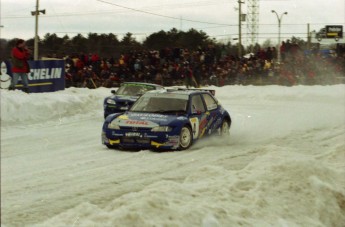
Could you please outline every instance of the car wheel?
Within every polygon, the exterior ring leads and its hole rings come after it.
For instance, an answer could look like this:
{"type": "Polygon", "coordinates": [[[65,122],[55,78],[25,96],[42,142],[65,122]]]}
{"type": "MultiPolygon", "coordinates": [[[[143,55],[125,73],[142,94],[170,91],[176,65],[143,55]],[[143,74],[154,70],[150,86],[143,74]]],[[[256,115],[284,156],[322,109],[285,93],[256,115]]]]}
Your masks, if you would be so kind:
{"type": "Polygon", "coordinates": [[[193,136],[191,128],[188,126],[183,126],[180,133],[179,144],[179,150],[184,150],[188,148],[192,145],[193,141],[193,136]]]}
{"type": "Polygon", "coordinates": [[[224,119],[221,126],[220,131],[220,135],[223,136],[228,136],[230,133],[230,126],[229,121],[228,121],[224,119]]]}

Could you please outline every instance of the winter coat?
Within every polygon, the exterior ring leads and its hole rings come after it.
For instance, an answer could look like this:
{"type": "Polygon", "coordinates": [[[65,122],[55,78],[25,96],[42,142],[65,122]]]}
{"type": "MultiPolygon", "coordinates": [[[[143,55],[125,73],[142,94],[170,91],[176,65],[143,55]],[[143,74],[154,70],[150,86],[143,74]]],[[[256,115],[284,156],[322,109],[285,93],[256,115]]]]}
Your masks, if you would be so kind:
{"type": "Polygon", "coordinates": [[[17,47],[13,47],[11,55],[12,55],[12,72],[15,73],[26,73],[30,72],[30,69],[27,61],[29,57],[29,52],[26,50],[17,47]]]}

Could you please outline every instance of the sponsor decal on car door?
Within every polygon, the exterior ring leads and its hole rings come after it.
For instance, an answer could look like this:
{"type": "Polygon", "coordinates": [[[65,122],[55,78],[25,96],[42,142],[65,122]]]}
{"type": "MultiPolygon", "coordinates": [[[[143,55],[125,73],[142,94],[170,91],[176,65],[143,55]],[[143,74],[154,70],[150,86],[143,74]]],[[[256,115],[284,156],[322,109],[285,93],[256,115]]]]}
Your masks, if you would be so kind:
{"type": "Polygon", "coordinates": [[[192,128],[193,135],[193,139],[194,139],[198,138],[199,132],[199,118],[197,117],[192,117],[194,118],[190,118],[189,120],[191,124],[192,128]]]}
{"type": "Polygon", "coordinates": [[[213,98],[210,94],[204,94],[202,95],[206,106],[207,112],[207,124],[205,128],[206,128],[208,134],[211,134],[215,128],[215,123],[218,116],[218,107],[217,100],[213,98]]]}

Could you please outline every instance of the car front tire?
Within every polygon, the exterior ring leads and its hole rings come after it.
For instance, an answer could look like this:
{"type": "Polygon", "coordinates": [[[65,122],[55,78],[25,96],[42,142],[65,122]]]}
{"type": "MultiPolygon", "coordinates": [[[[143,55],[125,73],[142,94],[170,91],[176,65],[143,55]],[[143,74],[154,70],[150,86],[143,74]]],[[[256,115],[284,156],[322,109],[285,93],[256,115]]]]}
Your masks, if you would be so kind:
{"type": "Polygon", "coordinates": [[[116,145],[112,145],[106,144],[106,147],[110,149],[116,149],[119,147],[116,145]]]}
{"type": "Polygon", "coordinates": [[[193,141],[193,136],[191,128],[188,126],[183,126],[180,132],[179,145],[179,150],[183,150],[187,149],[192,145],[193,141]]]}

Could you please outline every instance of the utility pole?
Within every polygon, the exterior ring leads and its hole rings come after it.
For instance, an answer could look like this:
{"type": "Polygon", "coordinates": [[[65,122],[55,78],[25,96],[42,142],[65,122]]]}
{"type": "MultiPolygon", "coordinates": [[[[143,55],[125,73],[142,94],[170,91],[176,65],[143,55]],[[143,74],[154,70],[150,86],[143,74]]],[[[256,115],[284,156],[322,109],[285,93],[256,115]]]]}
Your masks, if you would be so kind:
{"type": "Polygon", "coordinates": [[[4,26],[3,25],[2,26],[0,22],[0,41],[1,39],[1,30],[4,26]]]}
{"type": "Polygon", "coordinates": [[[240,1],[242,0],[240,0],[238,1],[239,5],[239,36],[238,51],[238,57],[241,58],[242,56],[242,38],[241,27],[242,15],[241,4],[245,3],[240,1]]]}
{"type": "Polygon", "coordinates": [[[38,60],[38,17],[40,13],[41,13],[45,14],[45,10],[39,10],[39,0],[36,0],[36,10],[31,12],[31,15],[34,16],[35,16],[35,30],[34,47],[34,60],[38,60]]]}
{"type": "Polygon", "coordinates": [[[310,24],[308,22],[307,27],[307,49],[310,50],[311,38],[310,28],[310,24]]]}
{"type": "MultiPolygon", "coordinates": [[[[1,39],[1,29],[4,27],[1,23],[1,15],[0,18],[0,41],[1,39]]],[[[0,16],[1,14],[1,0],[0,1],[0,16]]],[[[1,46],[1,40],[0,42],[0,48],[1,46]]]]}

